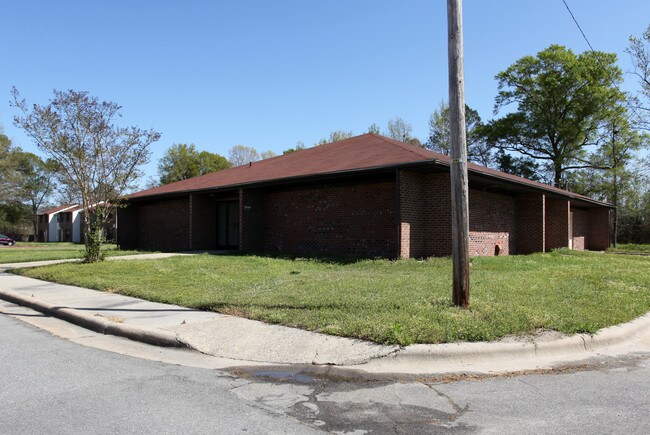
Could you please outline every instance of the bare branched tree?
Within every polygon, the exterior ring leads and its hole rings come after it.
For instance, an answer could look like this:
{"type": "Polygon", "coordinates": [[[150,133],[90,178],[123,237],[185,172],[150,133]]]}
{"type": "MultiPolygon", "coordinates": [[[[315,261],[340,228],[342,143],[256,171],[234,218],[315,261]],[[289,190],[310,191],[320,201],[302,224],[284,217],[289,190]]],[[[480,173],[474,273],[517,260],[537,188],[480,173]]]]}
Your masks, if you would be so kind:
{"type": "Polygon", "coordinates": [[[229,161],[233,167],[239,166],[251,163],[260,160],[260,156],[255,148],[242,145],[236,145],[229,149],[229,161]]]}
{"type": "Polygon", "coordinates": [[[14,117],[14,124],[24,130],[35,142],[39,149],[59,164],[61,181],[77,199],[83,208],[83,227],[86,250],[85,260],[89,262],[99,261],[102,257],[103,228],[107,225],[124,195],[134,188],[136,180],[141,174],[140,167],[149,160],[149,145],[160,138],[160,133],[135,127],[119,127],[115,123],[120,116],[121,105],[111,102],[100,101],[84,91],[54,91],[54,98],[46,105],[35,104],[31,107],[21,98],[17,89],[12,88],[13,104],[22,114],[14,117]]]}
{"type": "Polygon", "coordinates": [[[388,121],[387,126],[388,131],[386,135],[391,138],[403,142],[407,142],[412,139],[412,131],[413,129],[411,124],[399,117],[393,119],[388,121]]]}

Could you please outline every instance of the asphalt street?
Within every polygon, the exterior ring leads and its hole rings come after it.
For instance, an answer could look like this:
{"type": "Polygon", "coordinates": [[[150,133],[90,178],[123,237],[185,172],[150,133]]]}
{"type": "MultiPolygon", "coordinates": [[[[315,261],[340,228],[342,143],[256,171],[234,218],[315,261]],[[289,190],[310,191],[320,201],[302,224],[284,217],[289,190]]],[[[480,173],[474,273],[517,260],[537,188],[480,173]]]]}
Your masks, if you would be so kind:
{"type": "Polygon", "coordinates": [[[631,354],[624,357],[595,359],[586,364],[561,370],[494,377],[460,376],[425,379],[395,379],[346,375],[341,372],[297,367],[234,367],[226,370],[195,367],[151,360],[150,355],[162,355],[160,348],[84,331],[86,338],[105,342],[103,350],[82,345],[56,336],[21,320],[65,323],[26,309],[0,313],[0,372],[3,378],[0,393],[0,433],[297,433],[327,432],[334,433],[615,433],[650,434],[650,354],[631,354]],[[148,359],[123,355],[125,346],[148,359]]]}

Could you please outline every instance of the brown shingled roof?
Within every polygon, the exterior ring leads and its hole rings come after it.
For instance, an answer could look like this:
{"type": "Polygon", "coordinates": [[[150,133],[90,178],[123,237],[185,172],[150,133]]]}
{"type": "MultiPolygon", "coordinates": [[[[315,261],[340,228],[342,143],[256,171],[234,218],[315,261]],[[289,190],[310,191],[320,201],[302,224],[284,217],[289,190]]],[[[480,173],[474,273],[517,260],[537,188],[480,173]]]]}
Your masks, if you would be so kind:
{"type": "Polygon", "coordinates": [[[42,215],[47,215],[56,213],[70,209],[74,207],[76,207],[76,205],[72,204],[73,205],[68,204],[70,205],[63,205],[49,209],[42,211],[37,214],[42,215]]]}
{"type": "MultiPolygon", "coordinates": [[[[303,177],[316,175],[337,174],[361,170],[430,162],[446,168],[451,164],[449,156],[433,152],[415,145],[403,143],[380,135],[369,133],[350,138],[243,165],[138,192],[130,195],[129,199],[238,186],[247,184],[303,177]]],[[[470,163],[468,167],[469,173],[495,178],[500,180],[554,193],[567,197],[599,203],[592,199],[537,182],[470,163]]]]}

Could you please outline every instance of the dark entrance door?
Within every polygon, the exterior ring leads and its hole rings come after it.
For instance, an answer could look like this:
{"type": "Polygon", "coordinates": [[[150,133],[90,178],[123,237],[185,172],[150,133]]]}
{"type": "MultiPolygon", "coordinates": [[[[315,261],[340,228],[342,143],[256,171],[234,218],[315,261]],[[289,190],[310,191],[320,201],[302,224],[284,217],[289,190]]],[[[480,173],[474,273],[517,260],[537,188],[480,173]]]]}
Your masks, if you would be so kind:
{"type": "Polygon", "coordinates": [[[239,249],[239,206],[238,201],[225,201],[217,203],[217,244],[219,249],[239,249]]]}

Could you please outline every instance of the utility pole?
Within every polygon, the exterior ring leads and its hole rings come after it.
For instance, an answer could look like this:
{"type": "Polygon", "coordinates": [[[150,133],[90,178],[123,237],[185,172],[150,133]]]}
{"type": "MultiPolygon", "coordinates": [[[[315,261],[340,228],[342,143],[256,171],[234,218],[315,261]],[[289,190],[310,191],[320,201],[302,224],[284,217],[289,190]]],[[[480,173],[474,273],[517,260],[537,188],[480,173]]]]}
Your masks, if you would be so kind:
{"type": "Polygon", "coordinates": [[[469,241],[468,185],[464,89],[463,45],[462,26],[462,0],[447,0],[448,29],[449,104],[450,116],[451,164],[450,170],[451,178],[452,236],[453,286],[453,303],[457,306],[468,308],[469,304],[469,241]]]}

